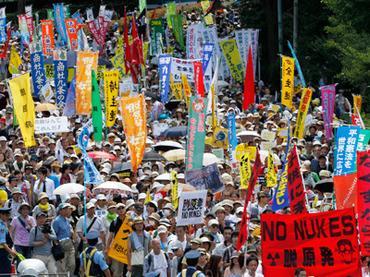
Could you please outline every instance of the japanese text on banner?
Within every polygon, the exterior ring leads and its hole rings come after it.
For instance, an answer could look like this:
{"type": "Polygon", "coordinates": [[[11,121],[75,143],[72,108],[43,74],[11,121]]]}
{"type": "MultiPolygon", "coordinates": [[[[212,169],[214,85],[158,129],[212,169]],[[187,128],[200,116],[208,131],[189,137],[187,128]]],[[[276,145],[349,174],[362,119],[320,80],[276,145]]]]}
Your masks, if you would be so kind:
{"type": "Polygon", "coordinates": [[[285,56],[282,56],[282,70],[281,91],[281,103],[287,107],[291,109],[292,108],[292,104],[294,89],[294,69],[295,67],[293,58],[285,56]]]}

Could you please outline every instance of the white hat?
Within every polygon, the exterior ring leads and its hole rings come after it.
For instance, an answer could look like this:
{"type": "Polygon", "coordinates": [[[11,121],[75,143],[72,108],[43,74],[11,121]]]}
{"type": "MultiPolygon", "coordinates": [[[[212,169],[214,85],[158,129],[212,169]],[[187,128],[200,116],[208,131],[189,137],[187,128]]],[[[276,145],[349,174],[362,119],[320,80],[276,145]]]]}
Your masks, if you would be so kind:
{"type": "Polygon", "coordinates": [[[132,199],[128,199],[130,200],[127,200],[125,208],[126,211],[130,208],[135,205],[135,201],[132,199]]]}
{"type": "Polygon", "coordinates": [[[164,185],[158,182],[154,182],[152,186],[151,190],[158,189],[160,189],[164,187],[164,185]]]}
{"type": "Polygon", "coordinates": [[[167,232],[167,228],[165,226],[161,225],[162,226],[159,226],[157,230],[158,230],[158,234],[165,233],[167,232]]]}
{"type": "Polygon", "coordinates": [[[103,194],[98,194],[96,198],[98,200],[107,200],[106,196],[103,194]]]}
{"type": "Polygon", "coordinates": [[[0,136],[0,141],[5,141],[6,143],[7,140],[5,136],[0,136]]]}
{"type": "Polygon", "coordinates": [[[95,208],[95,205],[92,203],[90,202],[86,204],[86,208],[87,210],[93,208],[95,208]]]}
{"type": "Polygon", "coordinates": [[[213,225],[219,225],[219,223],[217,219],[211,219],[210,221],[209,219],[208,226],[209,227],[213,225]]]}
{"type": "Polygon", "coordinates": [[[138,197],[138,200],[141,200],[146,198],[146,193],[140,193],[138,197]]]}
{"type": "Polygon", "coordinates": [[[237,214],[244,211],[244,207],[239,207],[236,209],[236,213],[234,214],[237,214]]]}

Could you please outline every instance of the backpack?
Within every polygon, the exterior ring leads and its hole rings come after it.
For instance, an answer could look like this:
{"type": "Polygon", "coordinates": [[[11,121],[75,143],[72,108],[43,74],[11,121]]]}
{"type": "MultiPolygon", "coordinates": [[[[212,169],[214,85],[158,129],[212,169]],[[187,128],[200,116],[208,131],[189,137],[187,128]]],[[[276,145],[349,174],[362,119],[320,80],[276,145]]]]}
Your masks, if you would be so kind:
{"type": "Polygon", "coordinates": [[[101,277],[99,276],[104,276],[104,273],[100,266],[93,261],[94,256],[97,251],[97,250],[95,247],[91,248],[90,247],[86,249],[82,254],[84,266],[85,271],[84,276],[88,277],[92,276],[101,277]]]}

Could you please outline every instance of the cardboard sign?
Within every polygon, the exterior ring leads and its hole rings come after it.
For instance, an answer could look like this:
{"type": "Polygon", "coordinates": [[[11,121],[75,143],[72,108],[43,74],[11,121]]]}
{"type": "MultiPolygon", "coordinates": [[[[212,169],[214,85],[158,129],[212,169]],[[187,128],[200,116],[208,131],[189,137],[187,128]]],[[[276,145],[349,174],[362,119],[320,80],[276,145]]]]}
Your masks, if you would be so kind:
{"type": "Polygon", "coordinates": [[[60,116],[62,117],[57,117],[37,118],[35,120],[35,134],[54,133],[70,132],[69,131],[69,124],[68,117],[64,116],[60,116]]]}
{"type": "Polygon", "coordinates": [[[293,276],[296,268],[303,267],[307,272],[307,276],[323,277],[326,276],[361,276],[361,272],[359,256],[359,249],[357,237],[356,221],[353,209],[346,209],[312,214],[287,215],[269,214],[262,214],[261,219],[262,261],[265,276],[293,276]]]}
{"type": "Polygon", "coordinates": [[[177,222],[177,226],[183,226],[191,224],[201,224],[203,221],[203,217],[205,209],[207,190],[201,190],[199,191],[189,192],[185,192],[181,193],[179,201],[179,205],[178,214],[176,222],[177,222]]]}

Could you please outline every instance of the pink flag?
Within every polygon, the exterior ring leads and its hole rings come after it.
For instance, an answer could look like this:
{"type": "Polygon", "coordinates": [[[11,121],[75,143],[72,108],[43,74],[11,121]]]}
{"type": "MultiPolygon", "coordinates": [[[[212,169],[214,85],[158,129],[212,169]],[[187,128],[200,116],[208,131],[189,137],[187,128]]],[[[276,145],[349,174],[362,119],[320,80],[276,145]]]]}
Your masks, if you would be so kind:
{"type": "Polygon", "coordinates": [[[324,124],[325,132],[325,136],[327,139],[331,139],[333,135],[332,131],[332,127],[331,125],[333,121],[334,110],[335,100],[335,90],[336,84],[330,84],[332,85],[328,85],[320,87],[322,101],[322,105],[324,124]]]}

